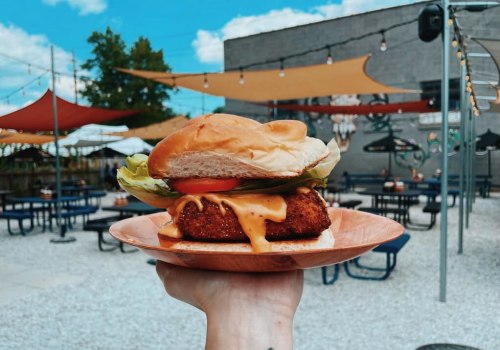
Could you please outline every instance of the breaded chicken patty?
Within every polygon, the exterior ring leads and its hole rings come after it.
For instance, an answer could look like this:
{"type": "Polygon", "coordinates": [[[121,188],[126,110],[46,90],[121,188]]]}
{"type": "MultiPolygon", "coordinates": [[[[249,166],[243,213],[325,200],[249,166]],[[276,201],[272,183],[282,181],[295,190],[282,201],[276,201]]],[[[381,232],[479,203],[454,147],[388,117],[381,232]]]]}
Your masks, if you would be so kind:
{"type": "MultiPolygon", "coordinates": [[[[283,195],[287,205],[286,218],[283,222],[274,222],[266,219],[266,240],[277,240],[294,239],[319,236],[323,230],[327,229],[331,224],[328,214],[322,200],[316,191],[311,191],[307,193],[296,193],[283,195]]],[[[239,223],[237,216],[229,206],[222,204],[226,212],[223,215],[218,205],[202,198],[203,210],[199,211],[195,203],[191,202],[187,203],[177,219],[177,226],[184,235],[185,239],[201,241],[238,242],[245,242],[249,241],[239,223]]]]}

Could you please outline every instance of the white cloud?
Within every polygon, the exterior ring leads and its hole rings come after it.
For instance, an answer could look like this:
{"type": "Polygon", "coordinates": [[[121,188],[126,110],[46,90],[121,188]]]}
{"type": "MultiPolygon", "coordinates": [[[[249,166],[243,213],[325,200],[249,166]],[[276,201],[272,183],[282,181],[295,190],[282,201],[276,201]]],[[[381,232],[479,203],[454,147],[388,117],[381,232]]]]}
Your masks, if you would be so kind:
{"type": "MultiPolygon", "coordinates": [[[[49,85],[51,61],[50,56],[50,48],[51,44],[47,37],[43,35],[30,34],[20,28],[13,25],[5,25],[0,22],[0,41],[2,45],[1,53],[9,57],[0,54],[0,115],[18,109],[30,101],[36,100],[43,94],[49,85]],[[24,85],[24,89],[18,90],[24,85]]],[[[70,101],[74,100],[74,85],[72,75],[72,54],[58,47],[54,47],[54,53],[55,71],[62,73],[56,84],[57,95],[70,101]]],[[[87,72],[78,72],[84,74],[87,72]]]]}
{"type": "Polygon", "coordinates": [[[307,12],[289,8],[285,8],[280,10],[273,10],[265,14],[252,16],[239,16],[226,23],[220,30],[214,31],[198,30],[196,39],[192,43],[199,61],[203,63],[222,63],[223,59],[223,41],[228,39],[246,36],[259,33],[321,21],[338,17],[394,6],[415,2],[415,0],[342,0],[341,4],[327,4],[315,7],[307,12]]]}
{"type": "Polygon", "coordinates": [[[107,6],[107,0],[43,0],[43,3],[52,6],[58,5],[60,3],[66,2],[70,7],[79,10],[79,15],[97,14],[101,13],[106,10],[107,6]]]}

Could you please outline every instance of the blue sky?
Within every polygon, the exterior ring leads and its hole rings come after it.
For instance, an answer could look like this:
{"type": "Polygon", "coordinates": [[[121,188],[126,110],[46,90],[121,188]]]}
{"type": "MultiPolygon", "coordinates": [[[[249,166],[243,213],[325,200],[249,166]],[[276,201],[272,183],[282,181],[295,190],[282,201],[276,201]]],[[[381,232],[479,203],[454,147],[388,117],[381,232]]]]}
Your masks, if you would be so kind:
{"type": "MultiPolygon", "coordinates": [[[[371,10],[414,2],[410,0],[287,0],[238,0],[234,1],[222,0],[144,0],[140,1],[126,0],[15,0],[3,5],[0,14],[0,115],[21,107],[37,99],[48,87],[48,73],[39,78],[50,66],[50,46],[54,45],[56,53],[56,70],[65,73],[57,79],[56,90],[60,96],[69,100],[74,100],[71,57],[73,51],[78,66],[91,56],[91,49],[86,40],[93,31],[103,31],[108,26],[121,35],[128,47],[141,35],[149,39],[155,50],[163,49],[165,60],[175,72],[210,72],[223,70],[222,60],[223,56],[222,41],[226,39],[318,21],[371,10]]],[[[206,112],[223,105],[223,99],[207,96],[203,98],[200,93],[181,90],[167,104],[180,114],[190,113],[193,117],[202,113],[202,98],[206,112]]]]}

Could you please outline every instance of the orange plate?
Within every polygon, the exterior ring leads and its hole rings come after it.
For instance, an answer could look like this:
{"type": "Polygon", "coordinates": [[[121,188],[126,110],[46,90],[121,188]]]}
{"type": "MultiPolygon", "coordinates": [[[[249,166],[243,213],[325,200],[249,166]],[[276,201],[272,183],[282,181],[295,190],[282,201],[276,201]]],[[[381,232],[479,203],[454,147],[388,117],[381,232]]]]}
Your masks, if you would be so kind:
{"type": "Polygon", "coordinates": [[[157,236],[158,228],[169,220],[169,215],[165,212],[125,219],[114,224],[110,227],[110,232],[113,237],[127,244],[138,247],[146,253],[158,259],[173,264],[193,268],[227,271],[256,272],[281,271],[312,268],[339,263],[356,257],[385,242],[395,239],[404,232],[404,227],[391,219],[359,211],[340,208],[329,208],[328,212],[332,223],[330,229],[334,232],[335,242],[332,248],[289,252],[254,253],[246,252],[225,252],[178,249],[161,246],[157,236]]]}

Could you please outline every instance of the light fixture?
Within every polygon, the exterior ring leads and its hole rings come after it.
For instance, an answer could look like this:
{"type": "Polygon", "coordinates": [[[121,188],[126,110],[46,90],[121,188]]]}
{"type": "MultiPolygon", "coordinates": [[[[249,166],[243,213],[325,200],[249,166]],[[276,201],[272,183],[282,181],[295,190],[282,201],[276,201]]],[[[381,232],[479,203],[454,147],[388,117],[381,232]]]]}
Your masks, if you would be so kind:
{"type": "Polygon", "coordinates": [[[457,57],[460,59],[462,56],[462,52],[459,48],[457,52],[457,57]]]}
{"type": "Polygon", "coordinates": [[[280,66],[279,77],[285,77],[284,63],[284,59],[282,57],[280,60],[280,66]]]}
{"type": "Polygon", "coordinates": [[[150,91],[149,90],[147,86],[145,86],[142,91],[143,91],[144,94],[146,94],[150,91]]]}
{"type": "Polygon", "coordinates": [[[470,80],[470,76],[468,74],[465,76],[465,80],[468,81],[470,80]]]}
{"type": "Polygon", "coordinates": [[[477,118],[480,114],[479,111],[476,107],[474,110],[474,114],[477,118]]]}
{"type": "Polygon", "coordinates": [[[203,87],[206,89],[210,88],[209,87],[209,85],[207,77],[207,73],[204,73],[204,82],[203,87]]]}
{"type": "Polygon", "coordinates": [[[467,86],[466,90],[469,94],[470,93],[472,92],[472,88],[469,86],[467,86]]]}
{"type": "Polygon", "coordinates": [[[117,92],[120,93],[123,91],[122,87],[119,85],[118,84],[117,92]]]}
{"type": "Polygon", "coordinates": [[[458,40],[455,34],[451,43],[452,47],[454,47],[454,48],[458,46],[458,40]]]}
{"type": "Polygon", "coordinates": [[[331,64],[333,63],[333,60],[331,52],[331,47],[329,46],[327,46],[327,58],[326,63],[330,65],[331,64]]]}
{"type": "Polygon", "coordinates": [[[245,82],[243,71],[243,69],[241,66],[239,69],[240,74],[239,81],[239,82],[242,86],[245,82]]]}
{"type": "Polygon", "coordinates": [[[462,65],[465,65],[466,62],[465,57],[462,57],[460,61],[461,66],[462,65]]]}
{"type": "Polygon", "coordinates": [[[453,17],[451,17],[447,20],[449,21],[447,22],[449,26],[453,25],[453,17]]]}
{"type": "Polygon", "coordinates": [[[379,48],[381,52],[385,52],[387,49],[388,48],[385,36],[385,31],[382,31],[380,32],[382,37],[380,44],[380,46],[379,48]]]}

